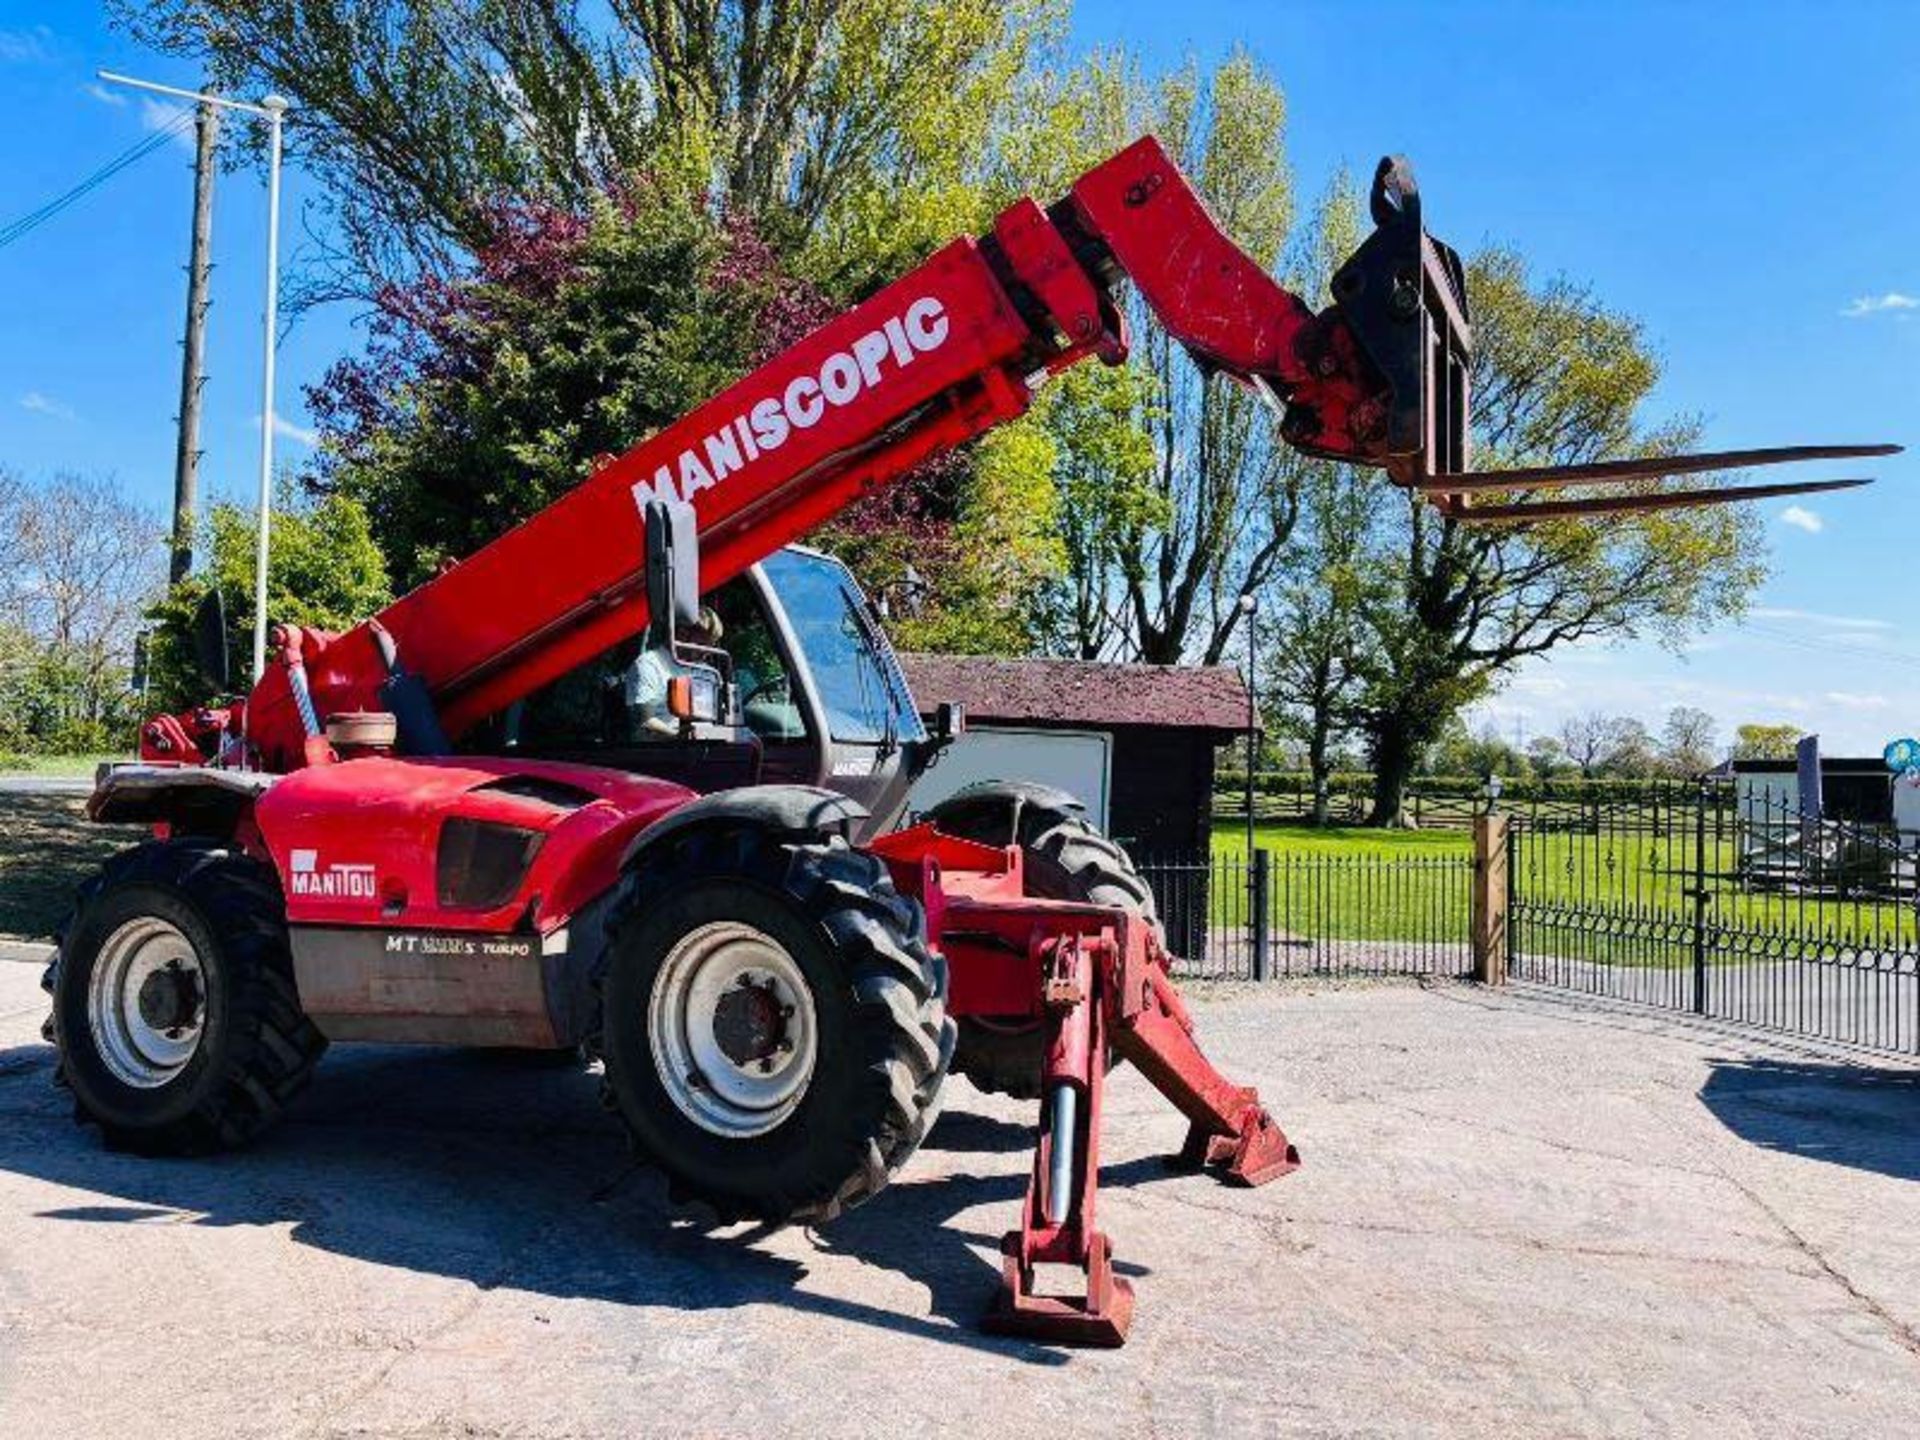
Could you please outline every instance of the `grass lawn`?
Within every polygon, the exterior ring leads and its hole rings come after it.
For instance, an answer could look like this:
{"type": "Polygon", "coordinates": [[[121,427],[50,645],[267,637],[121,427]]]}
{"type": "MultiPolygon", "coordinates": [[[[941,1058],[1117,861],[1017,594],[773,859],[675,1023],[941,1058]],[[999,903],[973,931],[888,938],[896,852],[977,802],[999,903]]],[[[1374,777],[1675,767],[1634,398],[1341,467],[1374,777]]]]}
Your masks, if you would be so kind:
{"type": "Polygon", "coordinates": [[[76,887],[105,857],[145,837],[145,827],[97,826],[84,820],[82,796],[0,795],[0,934],[35,939],[50,937],[70,911],[76,887]]]}
{"type": "MultiPolygon", "coordinates": [[[[1465,944],[1467,937],[1471,848],[1470,835],[1461,831],[1388,831],[1263,823],[1255,826],[1255,844],[1271,856],[1272,925],[1277,936],[1302,939],[1418,941],[1465,944]]],[[[1230,932],[1250,927],[1245,831],[1243,825],[1217,823],[1213,831],[1215,871],[1207,905],[1212,925],[1230,932]]]]}
{"type": "Polygon", "coordinates": [[[124,754],[99,754],[63,756],[0,756],[0,777],[23,775],[42,777],[73,777],[91,779],[100,764],[113,761],[125,761],[133,758],[124,754]]]}
{"type": "MultiPolygon", "coordinates": [[[[1664,834],[1593,834],[1554,830],[1521,837],[1514,851],[1514,894],[1530,904],[1532,935],[1522,929],[1521,942],[1602,963],[1666,966],[1691,964],[1695,837],[1685,826],[1664,834]]],[[[1254,843],[1273,854],[1275,926],[1330,939],[1403,939],[1465,935],[1471,839],[1465,830],[1392,831],[1258,824],[1254,843]]],[[[1738,937],[1782,938],[1786,950],[1920,949],[1920,912],[1911,904],[1834,898],[1744,887],[1737,881],[1738,845],[1728,838],[1708,841],[1705,858],[1710,924],[1738,937]]],[[[1217,874],[1209,908],[1216,926],[1246,926],[1245,828],[1228,822],[1212,831],[1217,874]]],[[[1748,958],[1737,939],[1710,943],[1722,960],[1748,958]]]]}
{"type": "MultiPolygon", "coordinates": [[[[1308,826],[1255,822],[1255,845],[1286,855],[1310,855],[1370,856],[1384,858],[1467,856],[1471,854],[1471,837],[1465,830],[1382,830],[1353,827],[1333,827],[1318,829],[1308,826]]],[[[1212,833],[1214,855],[1243,858],[1246,851],[1244,824],[1216,821],[1212,833]]]]}

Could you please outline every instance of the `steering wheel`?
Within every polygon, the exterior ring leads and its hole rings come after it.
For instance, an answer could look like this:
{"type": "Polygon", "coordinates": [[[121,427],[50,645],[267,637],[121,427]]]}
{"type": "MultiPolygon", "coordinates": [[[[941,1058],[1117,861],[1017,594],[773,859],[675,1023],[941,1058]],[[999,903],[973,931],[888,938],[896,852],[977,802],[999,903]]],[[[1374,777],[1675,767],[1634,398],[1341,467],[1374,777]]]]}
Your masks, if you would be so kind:
{"type": "Polygon", "coordinates": [[[763,679],[748,691],[741,702],[743,707],[770,696],[776,689],[782,692],[782,698],[790,704],[791,698],[790,678],[783,673],[776,673],[763,679]]]}

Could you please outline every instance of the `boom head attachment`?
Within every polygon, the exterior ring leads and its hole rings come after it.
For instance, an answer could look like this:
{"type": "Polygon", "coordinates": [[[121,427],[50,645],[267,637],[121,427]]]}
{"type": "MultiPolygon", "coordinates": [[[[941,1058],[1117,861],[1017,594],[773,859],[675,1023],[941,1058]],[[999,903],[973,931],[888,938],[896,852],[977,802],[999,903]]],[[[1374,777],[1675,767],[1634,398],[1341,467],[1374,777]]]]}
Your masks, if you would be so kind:
{"type": "Polygon", "coordinates": [[[1342,441],[1360,440],[1359,455],[1325,443],[1313,408],[1290,402],[1282,433],[1302,452],[1351,461],[1373,458],[1392,478],[1450,516],[1470,523],[1513,525],[1577,517],[1651,512],[1855,488],[1872,482],[1858,478],[1690,488],[1660,486],[1659,481],[1722,470],[1899,453],[1899,445],[1781,447],[1634,459],[1478,473],[1470,468],[1470,377],[1472,336],[1463,265],[1456,251],[1425,232],[1417,183],[1405,158],[1389,155],[1377,166],[1369,201],[1375,229],[1332,279],[1333,307],[1317,319],[1320,329],[1347,331],[1376,382],[1380,420],[1349,428],[1342,441]],[[1540,499],[1533,492],[1577,489],[1581,494],[1540,499]],[[1476,498],[1485,494],[1520,497],[1488,504],[1476,498]]]}
{"type": "Polygon", "coordinates": [[[1405,157],[1387,156],[1377,166],[1368,202],[1375,229],[1332,277],[1333,305],[1303,333],[1303,359],[1316,375],[1339,376],[1343,333],[1357,351],[1367,399],[1348,407],[1351,418],[1337,441],[1327,436],[1311,384],[1291,388],[1282,435],[1301,452],[1328,458],[1382,465],[1396,476],[1465,469],[1469,447],[1471,325],[1463,265],[1456,250],[1425,232],[1417,183],[1405,157]]]}

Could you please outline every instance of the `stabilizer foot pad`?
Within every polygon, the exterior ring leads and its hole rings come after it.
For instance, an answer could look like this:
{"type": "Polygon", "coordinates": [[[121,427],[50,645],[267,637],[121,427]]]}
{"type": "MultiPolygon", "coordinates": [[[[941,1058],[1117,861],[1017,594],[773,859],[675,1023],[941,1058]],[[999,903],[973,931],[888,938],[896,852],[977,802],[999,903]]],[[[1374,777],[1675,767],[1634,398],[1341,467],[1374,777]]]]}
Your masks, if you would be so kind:
{"type": "Polygon", "coordinates": [[[1019,1232],[1011,1232],[1003,1243],[1005,1279],[981,1327],[989,1333],[1021,1337],[1055,1345],[1112,1348],[1124,1345],[1134,1312],[1134,1292],[1128,1281],[1113,1274],[1107,1237],[1095,1234],[1086,1268],[1088,1281],[1086,1298],[1033,1296],[1031,1272],[1021,1261],[1019,1232]]]}
{"type": "Polygon", "coordinates": [[[1182,1149],[1167,1161],[1170,1167],[1189,1172],[1212,1168],[1225,1184],[1251,1188],[1265,1184],[1299,1168],[1299,1153],[1263,1107],[1253,1106],[1242,1117],[1238,1134],[1211,1133],[1196,1125],[1191,1128],[1182,1149]]]}

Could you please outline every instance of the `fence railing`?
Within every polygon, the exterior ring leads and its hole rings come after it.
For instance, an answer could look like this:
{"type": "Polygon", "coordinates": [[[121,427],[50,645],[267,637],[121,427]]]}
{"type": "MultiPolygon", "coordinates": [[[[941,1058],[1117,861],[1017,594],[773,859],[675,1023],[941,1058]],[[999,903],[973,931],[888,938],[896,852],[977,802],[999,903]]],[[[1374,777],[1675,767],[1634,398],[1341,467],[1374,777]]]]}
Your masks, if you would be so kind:
{"type": "Polygon", "coordinates": [[[1312,974],[1464,974],[1470,969],[1469,920],[1473,863],[1468,856],[1415,857],[1293,853],[1262,848],[1246,855],[1146,859],[1138,866],[1153,891],[1180,975],[1207,979],[1263,979],[1312,974]]]}
{"type": "Polygon", "coordinates": [[[1644,807],[1610,806],[1592,826],[1569,828],[1521,809],[1510,832],[1511,972],[1515,978],[1878,1050],[1920,1055],[1920,834],[1808,815],[1775,795],[1741,794],[1728,784],[1696,786],[1690,805],[1653,812],[1644,807]]]}

